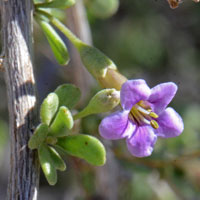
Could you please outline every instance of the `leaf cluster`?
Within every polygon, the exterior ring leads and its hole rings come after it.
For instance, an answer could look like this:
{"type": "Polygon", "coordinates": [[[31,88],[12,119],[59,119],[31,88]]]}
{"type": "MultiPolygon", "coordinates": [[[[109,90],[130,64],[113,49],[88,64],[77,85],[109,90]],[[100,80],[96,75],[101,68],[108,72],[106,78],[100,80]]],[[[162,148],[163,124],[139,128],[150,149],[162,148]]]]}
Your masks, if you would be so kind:
{"type": "Polygon", "coordinates": [[[70,110],[76,105],[80,98],[80,90],[76,86],[69,84],[63,84],[57,88],[54,92],[50,93],[44,100],[40,108],[40,115],[41,123],[38,125],[29,141],[28,145],[30,149],[37,149],[39,157],[40,164],[47,180],[50,185],[56,184],[57,180],[57,175],[56,170],[64,171],[66,167],[65,163],[57,151],[57,149],[61,149],[65,154],[69,154],[83,159],[92,165],[99,166],[104,164],[106,159],[105,156],[105,149],[102,143],[95,137],[83,134],[74,134],[76,135],[70,133],[74,125],[73,117],[70,110]]]}

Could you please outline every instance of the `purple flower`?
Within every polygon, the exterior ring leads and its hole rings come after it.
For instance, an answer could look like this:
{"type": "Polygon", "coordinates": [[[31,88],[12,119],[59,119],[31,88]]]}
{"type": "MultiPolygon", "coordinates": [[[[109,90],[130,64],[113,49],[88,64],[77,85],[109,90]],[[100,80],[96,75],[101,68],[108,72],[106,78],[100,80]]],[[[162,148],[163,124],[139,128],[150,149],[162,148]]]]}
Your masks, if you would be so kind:
{"type": "Polygon", "coordinates": [[[145,157],[151,155],[156,141],[158,136],[164,138],[175,137],[181,134],[184,128],[184,125],[182,119],[176,111],[172,108],[167,106],[171,101],[175,95],[177,90],[177,85],[171,82],[163,83],[156,86],[150,89],[144,80],[140,79],[134,80],[129,80],[123,84],[120,93],[120,98],[121,102],[122,110],[111,114],[103,119],[99,127],[99,131],[102,137],[106,138],[104,139],[114,140],[126,138],[127,146],[132,155],[139,157],[145,157]]]}

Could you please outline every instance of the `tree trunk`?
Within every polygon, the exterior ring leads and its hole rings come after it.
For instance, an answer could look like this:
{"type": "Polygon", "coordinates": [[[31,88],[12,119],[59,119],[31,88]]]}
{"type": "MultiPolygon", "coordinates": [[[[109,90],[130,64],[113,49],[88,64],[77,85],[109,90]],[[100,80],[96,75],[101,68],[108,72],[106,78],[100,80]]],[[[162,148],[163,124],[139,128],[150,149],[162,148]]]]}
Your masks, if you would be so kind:
{"type": "Polygon", "coordinates": [[[39,166],[36,154],[28,148],[27,144],[32,132],[36,120],[36,106],[35,83],[32,65],[32,0],[1,0],[2,34],[4,54],[3,66],[5,70],[5,79],[7,88],[10,128],[10,143],[11,147],[10,164],[10,169],[8,189],[8,200],[37,200],[37,192],[39,176],[39,166]]]}

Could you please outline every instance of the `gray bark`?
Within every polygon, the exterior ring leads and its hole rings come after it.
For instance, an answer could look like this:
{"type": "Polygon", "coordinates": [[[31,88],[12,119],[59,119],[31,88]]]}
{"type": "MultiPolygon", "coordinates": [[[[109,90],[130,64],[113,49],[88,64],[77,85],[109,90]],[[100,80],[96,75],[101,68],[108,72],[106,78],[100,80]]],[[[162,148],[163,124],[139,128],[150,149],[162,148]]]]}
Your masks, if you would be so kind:
{"type": "Polygon", "coordinates": [[[5,79],[7,88],[10,128],[10,143],[11,147],[10,164],[10,169],[8,189],[8,200],[37,200],[37,192],[39,176],[39,166],[36,154],[28,148],[27,144],[35,124],[36,110],[36,106],[35,83],[33,71],[32,60],[32,1],[28,0],[0,0],[1,4],[2,30],[2,34],[4,49],[4,56],[3,66],[5,70],[5,79]]]}

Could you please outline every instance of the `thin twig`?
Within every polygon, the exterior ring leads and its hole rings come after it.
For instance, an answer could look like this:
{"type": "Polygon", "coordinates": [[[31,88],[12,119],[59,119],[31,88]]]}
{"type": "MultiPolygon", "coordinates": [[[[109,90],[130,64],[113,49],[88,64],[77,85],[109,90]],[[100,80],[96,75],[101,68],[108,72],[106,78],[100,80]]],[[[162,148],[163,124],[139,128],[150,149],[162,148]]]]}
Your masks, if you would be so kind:
{"type": "Polygon", "coordinates": [[[159,160],[155,160],[147,158],[138,158],[130,156],[124,155],[122,153],[115,149],[114,151],[115,155],[118,159],[122,160],[139,164],[141,164],[150,168],[154,168],[158,169],[163,168],[170,165],[177,166],[181,165],[182,162],[188,160],[194,159],[200,157],[200,151],[195,151],[190,153],[184,154],[174,159],[159,160]]]}

